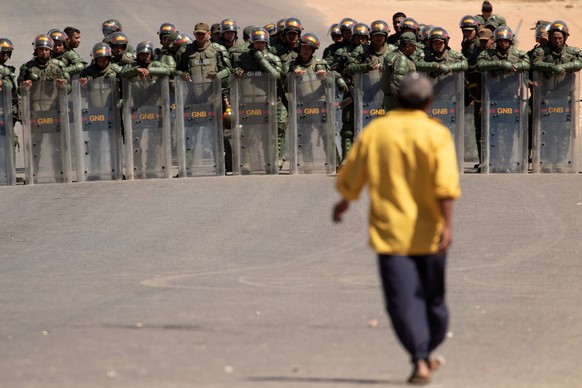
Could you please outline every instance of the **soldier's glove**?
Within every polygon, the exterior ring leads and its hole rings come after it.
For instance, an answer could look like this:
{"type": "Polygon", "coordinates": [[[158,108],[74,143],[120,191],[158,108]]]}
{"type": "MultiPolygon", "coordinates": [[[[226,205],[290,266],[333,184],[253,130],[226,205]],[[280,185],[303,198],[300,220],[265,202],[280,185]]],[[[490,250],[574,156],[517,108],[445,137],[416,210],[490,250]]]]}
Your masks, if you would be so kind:
{"type": "Polygon", "coordinates": [[[506,71],[511,71],[513,67],[512,63],[508,61],[502,60],[504,61],[500,61],[501,68],[506,71]]]}
{"type": "Polygon", "coordinates": [[[255,51],[253,54],[253,58],[258,61],[262,60],[264,58],[264,54],[263,53],[259,51],[255,51]]]}
{"type": "Polygon", "coordinates": [[[450,66],[449,66],[445,64],[440,64],[438,67],[438,71],[442,74],[446,74],[450,72],[450,66]]]}
{"type": "Polygon", "coordinates": [[[557,75],[561,76],[565,74],[565,70],[563,66],[564,65],[554,65],[553,64],[552,69],[555,75],[557,75]]]}

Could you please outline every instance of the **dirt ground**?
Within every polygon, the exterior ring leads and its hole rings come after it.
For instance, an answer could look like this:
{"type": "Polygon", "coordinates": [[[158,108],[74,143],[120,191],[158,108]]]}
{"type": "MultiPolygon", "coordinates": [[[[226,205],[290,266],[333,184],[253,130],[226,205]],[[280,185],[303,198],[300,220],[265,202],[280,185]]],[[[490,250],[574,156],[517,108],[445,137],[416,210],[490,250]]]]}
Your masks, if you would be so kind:
{"type": "MultiPolygon", "coordinates": [[[[345,17],[351,17],[361,22],[368,23],[378,19],[384,20],[391,24],[391,18],[394,13],[400,11],[413,18],[419,23],[436,25],[445,28],[451,36],[450,47],[456,50],[460,50],[462,36],[459,26],[460,19],[467,14],[475,15],[480,14],[482,1],[471,1],[453,0],[449,1],[419,0],[402,0],[360,1],[342,2],[340,6],[336,0],[319,0],[315,1],[307,0],[307,4],[327,16],[327,25],[335,23],[345,17]]],[[[551,21],[562,20],[568,24],[570,31],[570,37],[567,42],[571,46],[582,47],[582,1],[578,0],[552,1],[534,0],[526,1],[499,1],[491,0],[493,7],[493,13],[504,16],[508,24],[518,36],[518,48],[526,51],[532,48],[535,42],[532,28],[539,19],[551,21]]]]}

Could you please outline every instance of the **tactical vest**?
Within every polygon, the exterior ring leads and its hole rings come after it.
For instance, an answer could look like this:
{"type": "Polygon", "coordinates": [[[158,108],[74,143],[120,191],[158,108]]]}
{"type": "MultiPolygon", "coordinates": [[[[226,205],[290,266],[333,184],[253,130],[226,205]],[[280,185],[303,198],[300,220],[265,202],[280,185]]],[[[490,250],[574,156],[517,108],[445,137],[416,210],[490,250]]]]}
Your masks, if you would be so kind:
{"type": "Polygon", "coordinates": [[[199,49],[195,42],[188,46],[185,55],[188,55],[188,70],[192,78],[206,78],[207,75],[212,74],[216,75],[219,71],[218,64],[218,58],[219,52],[212,46],[211,42],[206,42],[205,46],[199,49]]]}

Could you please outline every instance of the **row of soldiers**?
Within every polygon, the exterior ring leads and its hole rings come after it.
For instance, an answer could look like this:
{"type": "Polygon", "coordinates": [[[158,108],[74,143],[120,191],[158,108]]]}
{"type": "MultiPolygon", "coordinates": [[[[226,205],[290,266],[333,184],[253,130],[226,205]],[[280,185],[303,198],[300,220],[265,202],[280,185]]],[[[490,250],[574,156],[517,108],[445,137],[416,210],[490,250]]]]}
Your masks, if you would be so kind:
{"type": "Polygon", "coordinates": [[[518,71],[541,70],[548,76],[560,76],[565,72],[578,71],[582,66],[581,51],[565,44],[569,34],[567,24],[561,21],[549,22],[540,21],[536,27],[536,45],[528,54],[513,48],[514,35],[502,16],[493,15],[485,2],[482,15],[463,17],[459,23],[464,35],[460,54],[449,47],[449,33],[439,26],[422,25],[400,11],[393,16],[394,33],[390,35],[390,27],[385,21],[377,20],[367,25],[346,17],[330,27],[330,34],[334,43],[325,49],[321,60],[314,55],[320,44],[318,37],[310,33],[304,33],[301,21],[296,18],[289,18],[257,28],[249,26],[243,29],[243,41],[238,40],[238,23],[230,18],[211,26],[204,22],[195,24],[194,38],[177,31],[172,23],[163,23],[158,30],[161,48],[155,48],[150,41],[142,41],[133,49],[118,20],[111,19],[102,24],[104,39],[93,47],[91,63],[87,66],[75,50],[80,40],[80,31],[72,26],[62,30],[53,30],[34,39],[34,58],[22,66],[15,83],[15,69],[6,63],[14,49],[9,39],[0,38],[0,82],[28,88],[36,80],[57,80],[57,84],[67,88],[70,77],[79,76],[81,80],[103,77],[139,77],[160,76],[181,77],[186,80],[193,77],[220,78],[223,91],[224,111],[230,109],[229,82],[231,74],[240,76],[249,71],[262,71],[273,75],[278,82],[277,118],[278,124],[278,148],[280,163],[283,159],[288,104],[285,94],[285,81],[288,73],[314,72],[319,74],[333,72],[338,89],[344,93],[341,134],[342,156],[347,155],[354,138],[354,107],[350,100],[353,89],[353,76],[358,73],[381,71],[385,110],[396,107],[395,98],[400,80],[414,70],[426,72],[436,79],[451,72],[465,72],[467,90],[465,104],[474,104],[477,145],[481,140],[481,71],[496,73],[518,71]]]}

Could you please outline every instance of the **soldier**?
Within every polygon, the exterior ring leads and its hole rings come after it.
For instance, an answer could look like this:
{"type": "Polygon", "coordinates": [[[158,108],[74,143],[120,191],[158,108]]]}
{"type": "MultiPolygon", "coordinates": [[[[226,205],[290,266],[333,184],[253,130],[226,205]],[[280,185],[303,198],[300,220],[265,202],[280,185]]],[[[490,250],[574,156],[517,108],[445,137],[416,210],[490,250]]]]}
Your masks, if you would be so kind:
{"type": "Polygon", "coordinates": [[[100,78],[115,78],[120,74],[122,67],[112,62],[112,51],[108,44],[101,42],[94,45],[91,55],[93,59],[91,64],[80,73],[79,80],[82,86],[86,85],[88,80],[100,78]]]}
{"type": "Polygon", "coordinates": [[[232,65],[237,61],[239,56],[244,52],[249,51],[251,43],[250,42],[250,35],[252,31],[257,28],[251,25],[247,26],[243,29],[243,42],[228,49],[230,56],[232,65]]]}
{"type": "MultiPolygon", "coordinates": [[[[534,85],[541,87],[542,99],[549,99],[562,100],[562,106],[566,111],[569,104],[574,104],[571,90],[575,79],[567,77],[567,73],[576,72],[582,70],[582,51],[578,48],[568,46],[566,42],[569,36],[569,29],[565,22],[560,19],[551,23],[548,29],[549,42],[546,47],[541,46],[535,49],[533,55],[533,69],[542,72],[543,76],[540,80],[541,85],[534,85]]],[[[544,142],[545,149],[542,156],[541,146],[537,147],[539,151],[536,167],[540,166],[539,162],[543,158],[546,164],[541,167],[543,172],[565,172],[571,164],[572,156],[569,151],[576,136],[575,130],[576,126],[566,122],[556,121],[544,128],[544,142]]],[[[550,106],[556,102],[549,102],[550,106]]]]}
{"type": "Polygon", "coordinates": [[[222,45],[228,50],[241,44],[238,39],[238,31],[239,27],[238,23],[234,20],[230,19],[224,19],[220,24],[220,28],[221,36],[219,42],[222,45]]]}
{"type": "Polygon", "coordinates": [[[285,39],[284,35],[284,27],[286,18],[281,18],[283,19],[279,19],[276,24],[277,28],[277,43],[284,43],[285,39]]]}
{"type": "Polygon", "coordinates": [[[506,26],[506,22],[505,18],[499,15],[492,14],[493,8],[489,1],[485,0],[482,5],[482,14],[475,16],[481,26],[491,29],[493,31],[498,27],[502,26],[506,26]]]}
{"type": "Polygon", "coordinates": [[[394,34],[390,35],[388,38],[388,43],[394,45],[396,45],[399,39],[402,32],[400,29],[400,24],[405,17],[406,19],[406,14],[402,12],[398,12],[393,15],[392,20],[393,25],[394,29],[394,34]]]}
{"type": "MultiPolygon", "coordinates": [[[[263,72],[269,74],[277,80],[278,87],[277,106],[277,119],[278,123],[281,121],[280,114],[284,109],[280,91],[285,74],[279,57],[271,53],[266,49],[270,38],[269,33],[263,28],[256,28],[250,35],[250,49],[241,53],[234,63],[234,72],[236,76],[242,77],[245,72],[263,72]]],[[[282,126],[277,125],[278,139],[278,146],[279,168],[282,168],[285,136],[282,126]]],[[[242,170],[243,174],[249,173],[242,170]]],[[[271,172],[267,167],[267,173],[271,172]]],[[[269,154],[266,150],[264,154],[269,154]]],[[[265,140],[264,144],[269,143],[265,140]]]]}
{"type": "Polygon", "coordinates": [[[371,43],[368,45],[360,45],[353,50],[348,60],[347,71],[348,75],[352,76],[356,73],[365,73],[371,70],[382,70],[383,62],[384,57],[391,52],[397,50],[396,46],[390,45],[386,42],[389,31],[389,26],[385,21],[379,20],[371,22],[370,31],[370,36],[371,43]]]}
{"type": "Polygon", "coordinates": [[[47,34],[53,39],[54,45],[53,53],[52,55],[53,59],[61,61],[65,71],[71,76],[79,74],[85,67],[85,64],[77,53],[73,51],[67,51],[66,46],[68,39],[67,35],[64,32],[54,29],[47,34]]]}
{"type": "Polygon", "coordinates": [[[122,32],[116,32],[111,34],[108,38],[108,43],[112,50],[112,62],[122,66],[129,64],[134,63],[136,58],[134,54],[128,52],[127,50],[129,43],[127,36],[122,32]]]}
{"type": "Polygon", "coordinates": [[[170,42],[168,48],[169,52],[173,55],[174,59],[178,64],[182,55],[185,51],[187,46],[193,42],[192,38],[186,34],[176,31],[172,33],[167,37],[170,42]]]}
{"type": "MultiPolygon", "coordinates": [[[[110,36],[115,33],[122,32],[122,28],[121,24],[118,20],[114,19],[109,19],[102,23],[102,32],[104,36],[103,42],[108,43],[111,37],[110,36]]],[[[131,54],[134,54],[135,51],[133,47],[128,43],[126,47],[126,51],[131,54]]],[[[113,53],[114,58],[116,53],[113,53]]]]}
{"type": "Polygon", "coordinates": [[[343,37],[338,23],[335,23],[331,25],[329,30],[329,34],[331,38],[334,43],[342,42],[343,41],[343,37]]]}
{"type": "Polygon", "coordinates": [[[269,44],[272,47],[277,45],[278,43],[278,34],[277,25],[274,23],[269,23],[262,27],[268,32],[270,37],[269,44]]]}
{"type": "Polygon", "coordinates": [[[420,41],[424,46],[425,47],[430,47],[430,41],[429,37],[430,35],[430,31],[437,26],[431,25],[422,25],[420,31],[420,38],[419,36],[420,41]]]}
{"type": "Polygon", "coordinates": [[[222,81],[230,76],[230,69],[225,63],[222,53],[210,41],[210,29],[207,23],[202,22],[196,24],[194,31],[195,38],[194,42],[188,45],[185,51],[181,56],[180,61],[176,69],[176,74],[181,75],[184,80],[190,80],[192,76],[211,79],[218,76],[222,81]]]}
{"type": "Polygon", "coordinates": [[[413,55],[413,60],[418,61],[422,61],[424,54],[423,50],[425,47],[423,43],[418,41],[422,38],[420,33],[421,29],[419,22],[418,24],[415,19],[408,17],[403,19],[400,23],[400,29],[401,33],[410,32],[414,33],[416,37],[417,41],[416,45],[416,49],[413,55]]]}
{"type": "MultiPolygon", "coordinates": [[[[151,103],[151,90],[148,88],[154,84],[150,77],[161,77],[170,76],[172,73],[169,68],[160,62],[153,60],[154,56],[154,47],[152,43],[148,41],[141,41],[136,48],[136,60],[132,63],[125,65],[119,74],[121,78],[130,79],[130,82],[136,78],[149,80],[145,83],[132,83],[132,88],[137,88],[141,90],[141,94],[133,93],[132,107],[137,107],[151,103]]],[[[142,163],[144,162],[138,157],[134,157],[134,168],[138,173],[137,177],[142,179],[144,171],[145,173],[147,178],[156,178],[158,173],[154,173],[158,159],[158,154],[155,150],[159,149],[163,141],[161,134],[156,127],[152,130],[148,131],[148,140],[145,172],[142,163]]],[[[143,132],[134,132],[131,140],[136,144],[141,143],[141,136],[143,136],[143,132]]],[[[161,98],[160,95],[158,99],[158,105],[161,98]]]]}
{"type": "Polygon", "coordinates": [[[220,23],[215,23],[211,25],[211,37],[210,39],[212,43],[220,43],[221,36],[221,32],[220,23]]]}
{"type": "MultiPolygon", "coordinates": [[[[356,23],[353,27],[351,35],[353,38],[336,51],[331,69],[335,72],[337,78],[342,78],[344,81],[339,81],[338,85],[343,85],[345,82],[344,93],[344,101],[342,104],[342,127],[340,131],[342,155],[341,156],[342,160],[346,157],[353,143],[354,137],[354,106],[352,96],[353,80],[347,69],[348,64],[353,51],[367,42],[370,36],[370,31],[368,26],[364,23],[356,23]]],[[[347,35],[343,35],[345,40],[347,35]]]]}
{"type": "MultiPolygon", "coordinates": [[[[12,41],[6,38],[0,38],[0,89],[1,91],[4,84],[12,89],[12,111],[14,122],[19,121],[18,100],[17,91],[16,93],[17,86],[15,80],[15,67],[6,64],[11,57],[14,47],[12,41]]],[[[17,139],[15,134],[15,140],[17,139]]],[[[17,144],[16,140],[15,145],[17,144]]]]}
{"type": "Polygon", "coordinates": [[[468,63],[462,54],[451,49],[448,44],[450,39],[449,35],[446,30],[440,27],[435,27],[431,29],[429,36],[429,44],[424,50],[424,56],[423,60],[415,62],[416,70],[428,73],[434,79],[452,72],[460,72],[468,70],[468,63]]]}
{"type": "MultiPolygon", "coordinates": [[[[34,48],[34,55],[32,59],[21,66],[17,80],[22,96],[24,89],[31,92],[30,100],[33,105],[29,108],[34,111],[45,111],[58,110],[58,89],[70,89],[68,74],[64,71],[59,61],[51,59],[54,42],[48,35],[38,35],[34,40],[33,44],[34,48]],[[33,84],[41,81],[55,81],[54,85],[49,82],[39,83],[40,87],[33,88],[33,84]]],[[[52,162],[55,175],[55,181],[59,182],[63,179],[59,171],[62,171],[61,161],[53,154],[52,162]]],[[[40,164],[42,148],[40,146],[35,150],[36,154],[33,160],[33,175],[38,173],[40,164]]],[[[38,145],[42,144],[44,135],[31,129],[32,143],[38,145]]],[[[54,141],[53,137],[49,137],[49,142],[54,141]]],[[[54,143],[49,146],[56,146],[54,143]]]]}
{"type": "Polygon", "coordinates": [[[352,36],[352,30],[354,26],[357,22],[351,18],[345,18],[340,21],[338,25],[341,35],[341,39],[334,39],[334,43],[327,47],[323,52],[323,60],[324,58],[330,67],[333,65],[336,52],[341,48],[347,45],[351,44],[352,36]]]}
{"type": "Polygon", "coordinates": [[[565,22],[559,20],[552,23],[548,29],[549,41],[546,47],[537,47],[533,54],[533,66],[534,70],[542,71],[547,78],[555,76],[561,77],[567,72],[573,72],[581,70],[582,66],[582,51],[577,48],[566,45],[566,42],[569,36],[569,29],[565,22]]]}
{"type": "Polygon", "coordinates": [[[534,36],[536,44],[528,53],[533,64],[533,52],[539,47],[545,47],[548,45],[549,39],[548,31],[551,24],[551,22],[543,20],[538,20],[534,28],[531,29],[535,30],[534,32],[534,36]]]}
{"type": "Polygon", "coordinates": [[[399,41],[399,46],[397,51],[384,57],[382,80],[381,81],[381,87],[384,94],[384,107],[387,112],[394,109],[398,106],[397,98],[401,80],[408,74],[413,73],[416,69],[415,64],[412,58],[416,49],[418,48],[415,34],[409,31],[401,34],[399,41]]]}
{"type": "Polygon", "coordinates": [[[160,62],[170,69],[173,74],[176,68],[176,62],[173,56],[169,50],[169,46],[170,42],[169,37],[173,32],[176,32],[176,28],[172,23],[168,23],[161,24],[158,32],[161,48],[156,48],[154,54],[155,60],[160,62]]]}
{"type": "MultiPolygon", "coordinates": [[[[330,71],[326,61],[315,56],[315,52],[319,48],[320,44],[319,38],[315,34],[307,33],[300,38],[299,45],[299,54],[295,60],[290,64],[288,77],[296,76],[299,77],[308,74],[323,79],[330,71]]],[[[311,137],[308,137],[302,140],[302,146],[301,150],[303,154],[303,162],[308,163],[313,163],[313,145],[311,141],[311,137]]],[[[325,126],[317,125],[317,130],[324,144],[324,150],[328,151],[327,142],[330,137],[325,131],[325,126]]],[[[304,95],[308,95],[321,86],[320,82],[309,82],[304,95]]],[[[302,171],[305,173],[311,173],[309,166],[302,171]]]]}
{"type": "Polygon", "coordinates": [[[494,33],[495,47],[487,50],[482,51],[479,55],[476,66],[476,70],[483,72],[488,71],[494,76],[506,72],[517,72],[528,71],[530,68],[530,62],[526,53],[512,47],[513,41],[513,33],[508,26],[503,26],[496,29],[494,33]]]}
{"type": "Polygon", "coordinates": [[[481,145],[482,139],[481,116],[481,94],[482,84],[481,73],[475,70],[475,66],[479,55],[482,51],[486,49],[485,44],[481,44],[478,34],[480,25],[478,20],[469,14],[460,19],[460,27],[464,36],[461,45],[461,52],[467,60],[469,66],[469,70],[465,74],[466,87],[465,92],[465,107],[473,103],[474,122],[476,146],[478,155],[478,162],[473,168],[479,168],[481,161],[481,145]]]}
{"type": "Polygon", "coordinates": [[[81,40],[81,33],[79,29],[74,27],[68,26],[63,30],[68,37],[66,47],[67,51],[74,51],[79,47],[81,40]]]}

